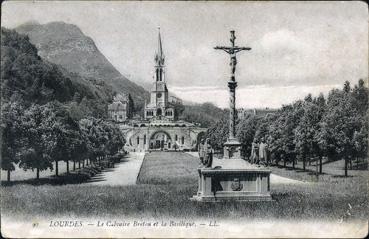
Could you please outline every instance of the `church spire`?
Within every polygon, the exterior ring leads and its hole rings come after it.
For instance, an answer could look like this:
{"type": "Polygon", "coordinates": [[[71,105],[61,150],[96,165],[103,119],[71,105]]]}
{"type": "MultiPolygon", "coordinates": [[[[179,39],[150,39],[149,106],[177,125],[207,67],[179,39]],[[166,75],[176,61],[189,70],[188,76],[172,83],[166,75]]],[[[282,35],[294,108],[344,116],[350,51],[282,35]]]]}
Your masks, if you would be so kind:
{"type": "Polygon", "coordinates": [[[164,56],[162,48],[162,44],[160,32],[160,27],[157,29],[159,30],[158,37],[158,50],[155,57],[155,60],[157,64],[157,66],[163,66],[164,64],[164,56]]]}

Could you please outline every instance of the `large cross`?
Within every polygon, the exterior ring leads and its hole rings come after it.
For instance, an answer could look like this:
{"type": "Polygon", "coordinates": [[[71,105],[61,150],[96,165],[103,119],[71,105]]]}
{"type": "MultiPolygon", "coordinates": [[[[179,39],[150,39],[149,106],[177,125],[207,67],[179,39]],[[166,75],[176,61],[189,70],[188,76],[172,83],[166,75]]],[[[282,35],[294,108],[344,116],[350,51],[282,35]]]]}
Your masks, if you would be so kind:
{"type": "Polygon", "coordinates": [[[229,54],[230,55],[231,77],[230,81],[228,82],[228,86],[230,90],[230,101],[229,99],[230,107],[230,112],[229,117],[230,115],[229,132],[229,137],[228,142],[237,141],[235,134],[235,90],[237,86],[237,83],[235,77],[236,63],[237,65],[236,53],[237,53],[244,50],[251,50],[251,48],[249,47],[241,47],[235,46],[235,39],[236,39],[234,30],[232,30],[231,32],[230,30],[231,36],[230,40],[231,42],[231,47],[219,46],[214,47],[214,49],[219,50],[223,50],[229,54]]]}

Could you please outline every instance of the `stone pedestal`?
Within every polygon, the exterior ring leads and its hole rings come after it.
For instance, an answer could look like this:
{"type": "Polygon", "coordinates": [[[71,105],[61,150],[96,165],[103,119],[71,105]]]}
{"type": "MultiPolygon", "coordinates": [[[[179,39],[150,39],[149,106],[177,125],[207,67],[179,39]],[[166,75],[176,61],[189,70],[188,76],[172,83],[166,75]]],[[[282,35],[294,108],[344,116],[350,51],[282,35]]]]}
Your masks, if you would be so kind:
{"type": "Polygon", "coordinates": [[[228,139],[227,142],[224,143],[224,158],[227,159],[237,159],[241,158],[241,143],[236,139],[228,139]]]}
{"type": "Polygon", "coordinates": [[[198,182],[198,190],[197,195],[192,196],[191,200],[205,202],[230,201],[271,201],[272,199],[270,192],[270,170],[263,168],[259,168],[247,163],[241,159],[224,159],[220,160],[216,160],[218,165],[212,168],[198,168],[198,173],[199,177],[198,182]]]}

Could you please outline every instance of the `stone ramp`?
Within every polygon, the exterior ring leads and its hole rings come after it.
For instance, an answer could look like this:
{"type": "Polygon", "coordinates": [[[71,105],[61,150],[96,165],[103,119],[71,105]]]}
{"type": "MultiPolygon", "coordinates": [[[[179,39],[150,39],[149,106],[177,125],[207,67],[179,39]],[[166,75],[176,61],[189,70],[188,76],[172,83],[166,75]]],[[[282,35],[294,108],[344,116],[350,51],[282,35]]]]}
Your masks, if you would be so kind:
{"type": "Polygon", "coordinates": [[[135,152],[137,153],[132,152],[127,155],[120,163],[115,164],[115,167],[104,170],[99,174],[91,178],[88,182],[82,185],[107,185],[111,186],[128,185],[132,185],[136,184],[137,177],[141,167],[145,153],[141,152],[135,152]]]}

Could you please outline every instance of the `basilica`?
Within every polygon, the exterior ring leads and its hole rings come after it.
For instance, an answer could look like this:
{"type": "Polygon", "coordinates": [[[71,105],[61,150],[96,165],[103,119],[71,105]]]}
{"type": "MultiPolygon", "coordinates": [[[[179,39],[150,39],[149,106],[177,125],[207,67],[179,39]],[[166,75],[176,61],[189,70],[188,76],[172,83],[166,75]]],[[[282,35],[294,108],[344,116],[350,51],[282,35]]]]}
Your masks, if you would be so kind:
{"type": "Polygon", "coordinates": [[[182,104],[181,100],[174,96],[170,96],[167,86],[167,80],[165,76],[165,57],[163,51],[161,36],[159,30],[158,41],[158,47],[155,55],[154,76],[154,81],[151,88],[150,95],[150,101],[145,103],[144,114],[144,118],[133,118],[131,112],[125,112],[125,109],[130,111],[132,103],[129,96],[123,97],[116,98],[108,107],[111,119],[117,124],[124,134],[126,138],[125,150],[138,152],[154,150],[191,150],[196,148],[199,137],[206,129],[182,120],[178,120],[178,116],[174,106],[176,104],[182,104]],[[126,99],[118,102],[117,99],[126,99]],[[118,113],[115,109],[120,110],[118,113]]]}

